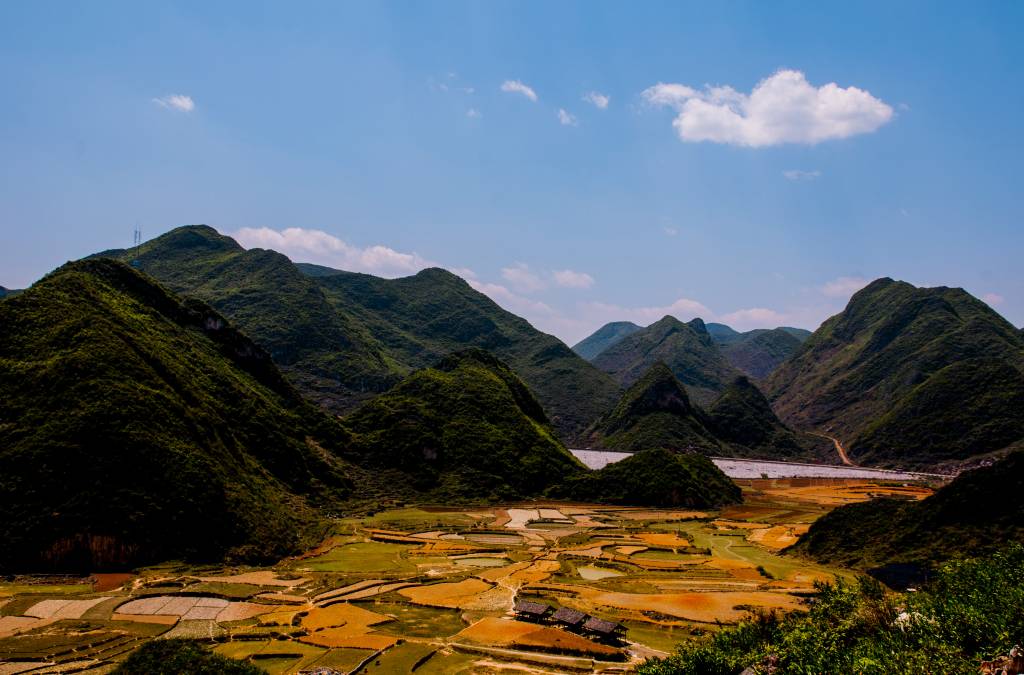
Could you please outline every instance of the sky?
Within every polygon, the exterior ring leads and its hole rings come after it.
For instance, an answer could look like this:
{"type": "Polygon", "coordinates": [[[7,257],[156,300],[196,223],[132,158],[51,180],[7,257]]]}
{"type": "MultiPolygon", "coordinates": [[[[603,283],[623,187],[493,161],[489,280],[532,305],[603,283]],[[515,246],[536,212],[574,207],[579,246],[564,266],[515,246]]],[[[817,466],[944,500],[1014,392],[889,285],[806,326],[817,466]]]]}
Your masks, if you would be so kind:
{"type": "Polygon", "coordinates": [[[571,2],[75,3],[0,2],[0,286],[23,288],[67,260],[131,243],[136,225],[147,239],[183,224],[207,223],[249,247],[275,248],[295,259],[395,278],[434,265],[453,270],[501,305],[572,344],[610,320],[651,323],[666,314],[724,322],[740,329],[789,325],[814,329],[869,280],[887,275],[919,285],[964,287],[1019,326],[1024,324],[1024,150],[1020,120],[1024,102],[1024,3],[571,2]]]}

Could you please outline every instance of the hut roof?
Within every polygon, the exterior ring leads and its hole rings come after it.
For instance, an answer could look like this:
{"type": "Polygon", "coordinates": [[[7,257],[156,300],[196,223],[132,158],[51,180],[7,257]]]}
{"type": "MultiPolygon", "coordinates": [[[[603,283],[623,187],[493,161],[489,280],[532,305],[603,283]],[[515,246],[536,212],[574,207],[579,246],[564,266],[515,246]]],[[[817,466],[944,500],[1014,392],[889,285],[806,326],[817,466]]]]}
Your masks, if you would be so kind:
{"type": "Polygon", "coordinates": [[[561,607],[553,614],[552,618],[556,621],[563,622],[570,625],[575,625],[581,623],[586,619],[586,615],[581,611],[565,607],[561,607]]]}
{"type": "Polygon", "coordinates": [[[590,617],[584,625],[585,629],[598,633],[605,634],[610,634],[621,628],[620,624],[604,620],[594,617],[590,617]]]}
{"type": "Polygon", "coordinates": [[[519,601],[515,604],[514,611],[517,613],[533,615],[543,615],[549,610],[549,606],[547,604],[529,601],[519,601]]]}

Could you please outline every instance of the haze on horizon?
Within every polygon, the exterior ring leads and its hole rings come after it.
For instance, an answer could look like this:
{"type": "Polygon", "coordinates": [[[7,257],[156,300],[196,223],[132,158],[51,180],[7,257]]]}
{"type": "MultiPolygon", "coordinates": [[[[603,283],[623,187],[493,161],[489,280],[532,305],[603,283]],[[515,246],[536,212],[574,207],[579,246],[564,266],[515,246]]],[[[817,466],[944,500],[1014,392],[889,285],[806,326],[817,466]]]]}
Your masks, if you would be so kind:
{"type": "Polygon", "coordinates": [[[813,329],[869,280],[886,275],[920,285],[963,286],[1019,326],[1024,322],[1021,130],[1023,48],[1017,35],[1024,7],[1013,3],[963,7],[875,3],[824,9],[796,5],[560,4],[313,4],[254,8],[244,3],[175,3],[158,8],[108,1],[83,5],[31,3],[0,5],[0,74],[5,84],[0,116],[0,286],[22,288],[68,259],[129,244],[136,224],[147,239],[185,223],[207,223],[245,245],[277,249],[293,259],[392,277],[435,265],[457,272],[504,307],[571,344],[611,320],[648,324],[665,314],[727,323],[739,329],[791,325],[813,329]]]}

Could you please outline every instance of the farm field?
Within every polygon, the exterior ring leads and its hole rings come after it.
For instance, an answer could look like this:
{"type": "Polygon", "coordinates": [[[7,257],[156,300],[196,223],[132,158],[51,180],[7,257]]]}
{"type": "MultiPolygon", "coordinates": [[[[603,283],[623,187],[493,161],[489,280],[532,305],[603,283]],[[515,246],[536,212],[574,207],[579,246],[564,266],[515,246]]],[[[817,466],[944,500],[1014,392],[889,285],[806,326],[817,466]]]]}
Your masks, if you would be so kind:
{"type": "Polygon", "coordinates": [[[171,563],[126,574],[75,578],[20,577],[0,585],[0,673],[109,672],[144,641],[176,636],[200,638],[222,655],[250,661],[271,673],[291,673],[320,667],[359,673],[627,672],[647,657],[666,654],[678,641],[695,639],[743,617],[752,607],[788,611],[803,607],[816,582],[846,573],[779,554],[798,539],[814,520],[838,505],[884,495],[918,500],[931,492],[926,487],[861,480],[802,478],[741,480],[745,503],[712,512],[540,503],[468,508],[406,507],[336,521],[334,533],[311,552],[263,569],[201,568],[171,563]],[[551,615],[562,607],[597,622],[560,624],[551,615]],[[543,616],[516,615],[516,604],[525,601],[539,603],[543,616]],[[624,632],[601,633],[600,625],[624,627],[624,632]]]}

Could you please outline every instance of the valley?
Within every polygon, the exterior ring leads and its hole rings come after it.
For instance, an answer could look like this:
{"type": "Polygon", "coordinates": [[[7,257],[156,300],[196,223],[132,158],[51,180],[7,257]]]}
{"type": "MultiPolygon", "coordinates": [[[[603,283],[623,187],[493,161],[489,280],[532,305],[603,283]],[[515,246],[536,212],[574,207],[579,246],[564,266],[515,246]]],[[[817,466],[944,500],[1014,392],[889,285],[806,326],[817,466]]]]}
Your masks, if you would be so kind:
{"type": "Polygon", "coordinates": [[[0,673],[113,672],[129,652],[156,638],[188,637],[203,640],[216,652],[277,674],[322,667],[357,673],[630,672],[647,657],[668,655],[677,642],[712,633],[743,618],[750,609],[798,610],[815,591],[814,582],[850,577],[849,571],[779,554],[800,537],[812,522],[836,506],[884,496],[918,500],[932,493],[927,487],[881,480],[741,479],[744,503],[713,510],[622,507],[554,502],[524,502],[485,507],[395,506],[368,516],[335,518],[325,539],[309,551],[264,568],[168,563],[141,568],[130,574],[83,577],[22,577],[0,584],[0,673]]]}

